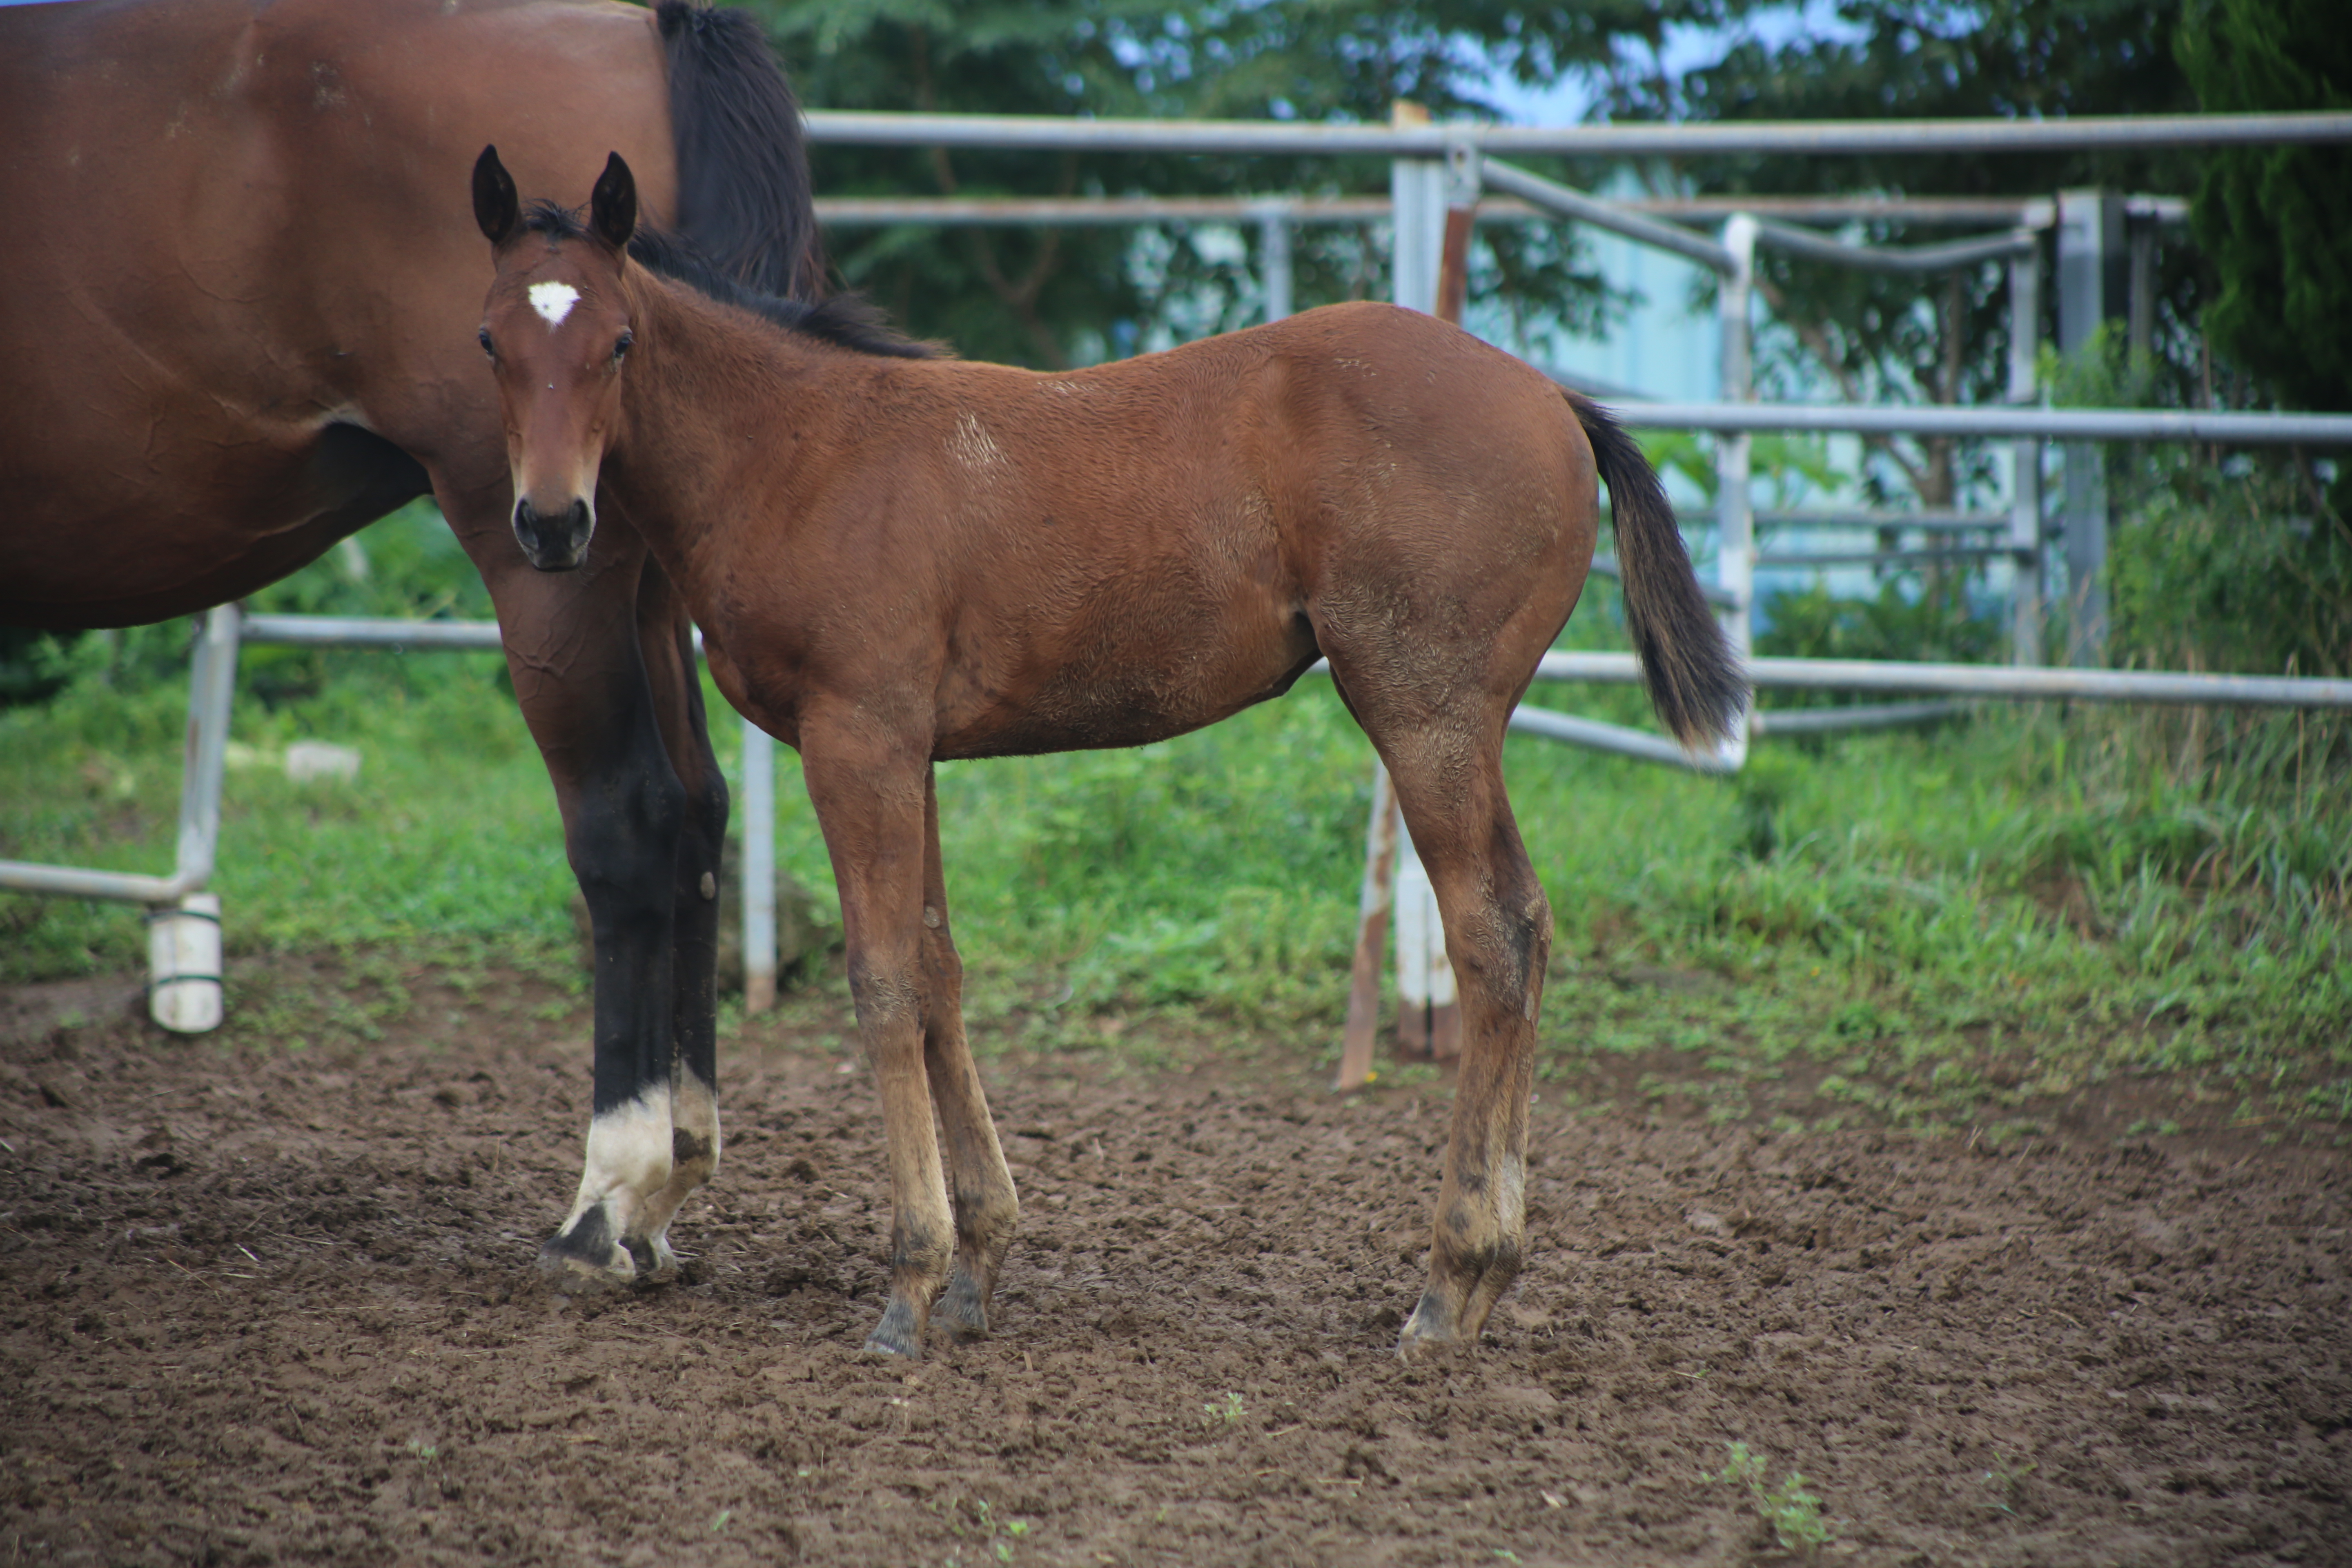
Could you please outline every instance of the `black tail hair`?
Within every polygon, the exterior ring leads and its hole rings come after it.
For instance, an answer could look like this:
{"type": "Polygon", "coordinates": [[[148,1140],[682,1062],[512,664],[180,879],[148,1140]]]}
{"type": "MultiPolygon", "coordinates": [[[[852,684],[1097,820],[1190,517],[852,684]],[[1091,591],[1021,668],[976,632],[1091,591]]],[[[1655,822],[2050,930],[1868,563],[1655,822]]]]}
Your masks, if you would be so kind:
{"type": "Polygon", "coordinates": [[[1600,476],[1610,490],[1627,622],[1654,707],[1667,729],[1686,747],[1730,735],[1749,700],[1749,684],[1700,588],[1663,486],[1644,454],[1609,412],[1576,392],[1562,390],[1592,447],[1600,476]]]}
{"type": "Polygon", "coordinates": [[[659,0],[656,19],[665,44],[677,183],[677,230],[720,273],[760,292],[796,300],[812,300],[821,292],[824,268],[799,106],[757,20],[744,11],[711,9],[698,0],[659,0]]]}

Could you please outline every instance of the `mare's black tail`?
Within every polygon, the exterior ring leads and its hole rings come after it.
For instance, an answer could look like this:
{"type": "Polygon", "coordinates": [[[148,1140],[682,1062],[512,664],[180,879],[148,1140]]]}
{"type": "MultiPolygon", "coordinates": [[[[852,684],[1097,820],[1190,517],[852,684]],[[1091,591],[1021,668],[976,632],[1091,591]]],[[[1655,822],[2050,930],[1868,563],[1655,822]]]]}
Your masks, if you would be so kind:
{"type": "Polygon", "coordinates": [[[714,10],[693,0],[660,0],[656,16],[665,45],[677,182],[677,231],[720,273],[758,291],[787,299],[812,300],[821,292],[824,268],[799,108],[757,20],[744,10],[714,10]]]}
{"type": "Polygon", "coordinates": [[[1611,494],[1627,623],[1654,709],[1669,731],[1687,748],[1729,735],[1749,700],[1749,686],[1699,586],[1661,481],[1638,446],[1608,412],[1575,392],[1564,392],[1593,449],[1599,474],[1611,494]]]}

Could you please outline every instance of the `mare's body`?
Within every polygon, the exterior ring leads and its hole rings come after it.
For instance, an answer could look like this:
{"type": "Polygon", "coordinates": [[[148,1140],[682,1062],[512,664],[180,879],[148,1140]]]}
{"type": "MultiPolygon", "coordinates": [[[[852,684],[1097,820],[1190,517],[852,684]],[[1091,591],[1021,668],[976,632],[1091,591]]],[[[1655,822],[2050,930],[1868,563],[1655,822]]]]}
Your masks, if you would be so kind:
{"type": "Polygon", "coordinates": [[[593,1137],[581,1201],[552,1250],[560,1261],[617,1276],[666,1262],[668,1212],[715,1163],[711,901],[727,800],[709,747],[683,606],[639,540],[616,518],[583,570],[553,576],[530,570],[515,548],[497,394],[471,339],[488,269],[462,195],[466,170],[493,133],[520,166],[550,181],[618,145],[645,171],[647,210],[690,233],[734,273],[783,293],[806,284],[814,243],[796,111],[753,26],[738,17],[580,0],[191,0],[145,5],[85,1],[0,9],[0,206],[17,220],[0,268],[0,348],[10,383],[0,452],[0,623],[58,628],[131,625],[181,615],[252,592],[413,497],[432,493],[489,585],[522,710],[547,760],[595,928],[597,1110],[678,1092],[680,1150],[653,1205],[614,1210],[593,1137]]]}
{"type": "Polygon", "coordinates": [[[712,669],[730,702],[798,749],[841,890],[860,1031],[881,1085],[894,1199],[892,1294],[871,1346],[915,1354],[934,1301],[951,1328],[978,1331],[1018,1207],[964,1039],[937,829],[934,760],[1139,743],[1195,729],[1283,690],[1320,654],[1383,759],[1438,896],[1463,995],[1465,1048],[1425,1292],[1404,1333],[1409,1345],[1474,1336],[1517,1268],[1534,1026],[1551,922],[1502,790],[1504,722],[1577,600],[1596,542],[1598,470],[1612,484],[1632,625],[1663,714],[1687,741],[1727,730],[1745,698],[1738,669],[1700,595],[1654,475],[1608,418],[1513,359],[1429,317],[1375,304],[1333,307],[1142,359],[1061,374],[909,356],[785,309],[737,309],[626,261],[634,199],[621,159],[597,182],[588,226],[546,206],[524,218],[494,153],[476,170],[477,215],[499,258],[483,333],[496,358],[521,508],[553,519],[594,488],[625,509],[705,630],[712,669]]]}

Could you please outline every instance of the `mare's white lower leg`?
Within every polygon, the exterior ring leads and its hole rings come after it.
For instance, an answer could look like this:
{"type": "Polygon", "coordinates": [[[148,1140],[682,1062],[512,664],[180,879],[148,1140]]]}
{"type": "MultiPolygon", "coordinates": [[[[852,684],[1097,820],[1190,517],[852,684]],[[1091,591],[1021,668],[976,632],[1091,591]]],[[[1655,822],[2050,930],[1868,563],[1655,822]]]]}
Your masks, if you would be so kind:
{"type": "Polygon", "coordinates": [[[722,1140],[715,1099],[711,1089],[690,1071],[678,1073],[671,1099],[671,1162],[667,1182],[644,1206],[639,1217],[640,1230],[623,1234],[624,1244],[635,1257],[642,1279],[669,1274],[678,1267],[679,1258],[667,1239],[667,1229],[685,1200],[716,1175],[722,1140]]]}
{"type": "Polygon", "coordinates": [[[640,1264],[628,1243],[645,1238],[648,1215],[671,1181],[674,1170],[672,1092],[664,1083],[593,1116],[587,1136],[583,1178],[572,1210],[555,1237],[541,1248],[541,1264],[548,1268],[626,1281],[639,1277],[640,1264]]]}

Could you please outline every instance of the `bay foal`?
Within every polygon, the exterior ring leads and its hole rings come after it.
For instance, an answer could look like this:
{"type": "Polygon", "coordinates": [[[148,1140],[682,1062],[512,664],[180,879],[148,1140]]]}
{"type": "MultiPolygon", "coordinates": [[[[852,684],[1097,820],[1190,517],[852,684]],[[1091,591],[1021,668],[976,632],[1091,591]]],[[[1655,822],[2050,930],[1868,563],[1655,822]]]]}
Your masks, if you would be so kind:
{"type": "MultiPolygon", "coordinates": [[[[1475,1337],[1519,1265],[1528,1101],[1551,918],[1505,799],[1504,722],[1578,598],[1596,542],[1596,470],[1612,487],[1629,619],[1658,710],[1688,744],[1727,732],[1746,700],[1741,674],[1704,602],[1654,472],[1611,419],[1512,358],[1431,317],[1373,303],[1338,306],[1139,359],[1057,375],[933,357],[844,313],[670,279],[631,261],[635,186],[617,153],[593,188],[586,222],[544,203],[525,213],[493,149],[476,166],[476,215],[497,261],[480,336],[495,364],[525,551],[554,548],[601,496],[646,541],[702,627],[713,676],[732,704],[799,751],[841,893],[858,1029],[881,1088],[894,1205],[890,1297],[868,1348],[918,1355],[932,1309],[952,1331],[981,1333],[1018,1205],[965,1039],[938,839],[934,761],[1138,744],[1192,731],[1286,690],[1319,656],[1385,763],[1438,899],[1464,1004],[1465,1047],[1423,1296],[1402,1331],[1405,1349],[1475,1337]]],[[[649,1199],[667,1175],[667,1120],[646,1117],[640,1183],[649,1199]]]]}

